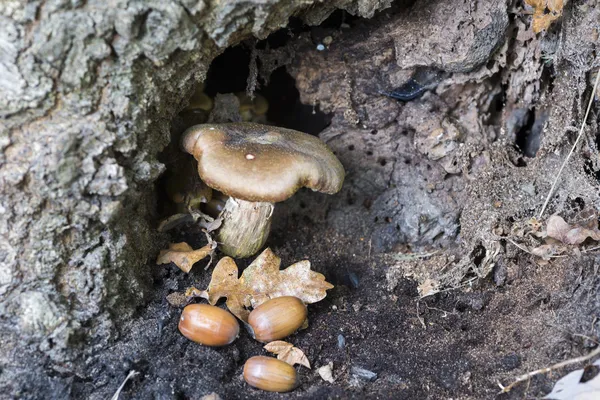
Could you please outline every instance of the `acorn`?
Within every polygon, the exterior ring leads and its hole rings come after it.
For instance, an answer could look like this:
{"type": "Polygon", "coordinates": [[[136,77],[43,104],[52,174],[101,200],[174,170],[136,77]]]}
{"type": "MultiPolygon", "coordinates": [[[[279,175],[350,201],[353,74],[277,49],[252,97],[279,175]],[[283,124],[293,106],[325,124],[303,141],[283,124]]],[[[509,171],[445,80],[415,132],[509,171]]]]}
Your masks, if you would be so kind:
{"type": "Polygon", "coordinates": [[[195,342],[208,346],[223,346],[232,343],[237,337],[239,333],[239,325],[235,317],[229,312],[218,307],[206,304],[192,304],[185,307],[181,316],[178,327],[181,333],[187,338],[195,342]]]}
{"type": "Polygon", "coordinates": [[[274,392],[288,392],[294,389],[297,384],[297,376],[296,371],[292,366],[287,363],[271,357],[261,356],[254,356],[247,360],[244,366],[243,375],[245,380],[249,385],[262,390],[274,392]]]}
{"type": "Polygon", "coordinates": [[[305,304],[298,298],[291,296],[285,296],[268,300],[249,313],[248,322],[253,331],[254,337],[258,341],[266,343],[284,338],[293,333],[302,326],[307,317],[307,310],[305,304]]]}

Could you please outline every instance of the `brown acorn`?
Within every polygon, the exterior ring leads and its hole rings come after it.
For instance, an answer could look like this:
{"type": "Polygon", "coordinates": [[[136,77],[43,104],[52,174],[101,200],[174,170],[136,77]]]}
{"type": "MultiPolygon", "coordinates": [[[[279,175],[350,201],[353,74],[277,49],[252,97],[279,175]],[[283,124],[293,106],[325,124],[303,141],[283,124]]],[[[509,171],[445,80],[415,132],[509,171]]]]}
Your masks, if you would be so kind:
{"type": "Polygon", "coordinates": [[[302,326],[307,317],[307,310],[305,305],[300,299],[290,296],[285,296],[268,300],[259,306],[251,312],[248,318],[248,322],[252,329],[256,340],[266,343],[286,337],[293,333],[302,326]]]}
{"type": "Polygon", "coordinates": [[[249,385],[262,390],[274,392],[288,392],[294,389],[297,384],[297,376],[296,371],[292,366],[287,363],[271,357],[261,356],[254,356],[247,360],[244,366],[243,375],[245,380],[249,385]]]}
{"type": "Polygon", "coordinates": [[[229,312],[217,307],[206,304],[192,304],[185,307],[182,313],[178,326],[181,333],[187,338],[195,342],[208,346],[223,346],[232,343],[237,337],[239,333],[239,325],[235,317],[229,312]]]}

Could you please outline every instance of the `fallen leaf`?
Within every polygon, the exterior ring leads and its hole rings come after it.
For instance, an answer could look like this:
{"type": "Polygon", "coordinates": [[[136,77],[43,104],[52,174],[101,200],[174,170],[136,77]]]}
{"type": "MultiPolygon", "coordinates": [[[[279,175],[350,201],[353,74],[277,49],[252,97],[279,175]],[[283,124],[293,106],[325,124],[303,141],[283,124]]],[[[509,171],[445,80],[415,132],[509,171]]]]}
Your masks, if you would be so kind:
{"type": "Polygon", "coordinates": [[[566,251],[566,247],[553,244],[545,244],[531,249],[531,253],[536,256],[540,257],[544,260],[550,260],[551,258],[561,254],[566,251]]]}
{"type": "Polygon", "coordinates": [[[527,4],[533,8],[533,17],[532,28],[535,33],[538,33],[549,28],[552,22],[559,18],[561,16],[564,5],[564,0],[525,0],[527,4]]]}
{"type": "Polygon", "coordinates": [[[242,321],[247,322],[250,307],[255,308],[269,299],[285,296],[295,296],[307,304],[318,302],[327,296],[326,290],[333,288],[331,284],[325,281],[325,276],[310,269],[311,263],[307,260],[298,262],[283,270],[279,270],[281,261],[268,247],[243,271],[242,275],[238,280],[238,269],[233,259],[226,257],[220,260],[213,270],[212,279],[206,292],[209,303],[213,305],[222,297],[228,298],[226,304],[230,311],[242,321]]]}
{"type": "Polygon", "coordinates": [[[156,262],[158,264],[163,264],[174,263],[184,272],[188,273],[196,262],[210,255],[214,251],[213,247],[209,244],[197,250],[193,250],[191,246],[185,242],[175,243],[170,244],[169,249],[161,251],[156,262]]]}
{"type": "Polygon", "coordinates": [[[285,362],[293,366],[296,364],[302,365],[310,369],[310,364],[306,356],[303,351],[289,343],[284,341],[273,341],[264,346],[266,350],[277,355],[277,359],[285,362]]]}
{"type": "Polygon", "coordinates": [[[563,218],[554,214],[548,220],[546,232],[548,237],[558,240],[564,244],[575,245],[582,244],[588,237],[596,241],[600,241],[600,232],[597,228],[591,229],[581,226],[572,226],[565,222],[563,218]]]}
{"type": "Polygon", "coordinates": [[[419,295],[421,298],[429,296],[439,292],[439,282],[436,281],[429,278],[427,278],[427,279],[417,287],[419,295]]]}
{"type": "Polygon", "coordinates": [[[322,379],[330,383],[334,383],[333,372],[333,364],[334,363],[330,362],[326,365],[322,366],[316,370],[322,379]]]}
{"type": "Polygon", "coordinates": [[[191,287],[185,290],[185,296],[190,298],[193,297],[200,297],[208,300],[208,294],[206,291],[200,290],[194,287],[191,287]]]}

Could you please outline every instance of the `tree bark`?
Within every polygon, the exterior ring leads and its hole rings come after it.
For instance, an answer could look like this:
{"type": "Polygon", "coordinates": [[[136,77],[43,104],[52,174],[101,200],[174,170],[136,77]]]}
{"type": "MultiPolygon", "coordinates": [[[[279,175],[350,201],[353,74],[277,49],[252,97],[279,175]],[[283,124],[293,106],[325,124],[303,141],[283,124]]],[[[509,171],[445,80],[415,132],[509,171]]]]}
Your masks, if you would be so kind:
{"type": "Polygon", "coordinates": [[[153,260],[165,239],[156,234],[154,183],[165,169],[156,157],[169,142],[169,120],[186,105],[196,82],[203,81],[211,61],[227,47],[251,37],[261,38],[286,25],[290,15],[300,16],[308,23],[319,23],[338,6],[366,18],[390,4],[391,0],[340,0],[333,2],[282,1],[233,1],[227,2],[183,0],[179,2],[145,1],[33,1],[26,3],[15,0],[0,3],[0,222],[0,392],[45,397],[43,393],[68,393],[63,381],[50,377],[57,374],[85,376],[82,367],[84,359],[114,339],[120,327],[144,301],[152,288],[148,260],[153,260]],[[41,392],[27,392],[37,384],[41,392]]]}

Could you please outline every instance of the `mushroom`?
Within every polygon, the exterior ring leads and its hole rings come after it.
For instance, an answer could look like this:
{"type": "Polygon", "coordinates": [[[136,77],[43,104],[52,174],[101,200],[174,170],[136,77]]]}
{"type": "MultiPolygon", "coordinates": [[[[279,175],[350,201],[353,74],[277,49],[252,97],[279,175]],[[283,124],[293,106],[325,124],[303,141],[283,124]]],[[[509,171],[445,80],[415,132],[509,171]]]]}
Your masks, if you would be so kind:
{"type": "Polygon", "coordinates": [[[256,254],[263,246],[269,234],[274,203],[286,200],[302,187],[330,194],[337,193],[341,188],[345,173],[341,163],[323,142],[314,136],[293,130],[253,123],[204,124],[191,127],[183,135],[182,146],[185,151],[193,155],[198,162],[198,175],[208,186],[229,196],[221,215],[222,223],[216,237],[222,251],[229,256],[243,258],[256,254]]]}

